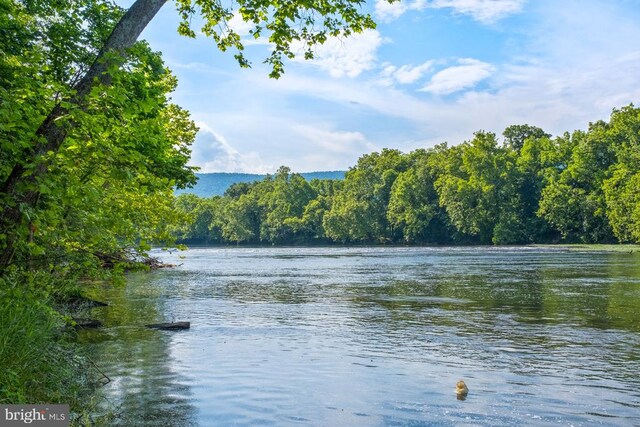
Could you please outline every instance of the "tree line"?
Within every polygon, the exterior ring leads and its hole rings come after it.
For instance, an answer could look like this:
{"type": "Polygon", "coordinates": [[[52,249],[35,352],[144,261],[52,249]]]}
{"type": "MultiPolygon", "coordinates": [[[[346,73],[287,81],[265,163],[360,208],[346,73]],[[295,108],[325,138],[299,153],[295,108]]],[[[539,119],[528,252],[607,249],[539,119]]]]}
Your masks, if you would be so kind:
{"type": "Polygon", "coordinates": [[[589,243],[640,242],[640,109],[630,105],[613,111],[609,121],[592,122],[586,131],[579,130],[553,138],[541,128],[528,125],[509,126],[499,139],[493,132],[477,131],[471,140],[452,147],[445,143],[432,148],[403,153],[394,149],[363,155],[347,173],[344,180],[306,180],[286,167],[258,182],[233,184],[222,197],[201,198],[191,194],[181,194],[175,201],[175,212],[190,219],[172,230],[179,241],[190,243],[225,244],[461,244],[516,244],[574,242],[589,243]]]}

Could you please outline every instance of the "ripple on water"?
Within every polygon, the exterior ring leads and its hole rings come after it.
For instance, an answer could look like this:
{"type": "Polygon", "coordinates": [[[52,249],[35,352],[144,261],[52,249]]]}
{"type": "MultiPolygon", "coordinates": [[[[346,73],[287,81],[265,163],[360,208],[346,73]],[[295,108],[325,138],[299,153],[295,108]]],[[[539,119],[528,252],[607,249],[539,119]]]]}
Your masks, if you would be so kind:
{"type": "Polygon", "coordinates": [[[412,425],[639,425],[640,324],[635,311],[640,304],[640,271],[622,255],[540,248],[263,248],[213,249],[201,248],[185,252],[181,261],[174,255],[162,255],[169,262],[184,264],[179,268],[147,274],[131,274],[128,287],[102,291],[96,298],[110,302],[112,306],[95,311],[107,327],[101,332],[82,332],[87,346],[112,382],[102,389],[108,407],[120,409],[119,425],[412,425]],[[181,334],[141,329],[143,323],[190,319],[193,328],[181,334]],[[466,400],[457,400],[453,388],[458,378],[464,378],[471,390],[466,400]]]}

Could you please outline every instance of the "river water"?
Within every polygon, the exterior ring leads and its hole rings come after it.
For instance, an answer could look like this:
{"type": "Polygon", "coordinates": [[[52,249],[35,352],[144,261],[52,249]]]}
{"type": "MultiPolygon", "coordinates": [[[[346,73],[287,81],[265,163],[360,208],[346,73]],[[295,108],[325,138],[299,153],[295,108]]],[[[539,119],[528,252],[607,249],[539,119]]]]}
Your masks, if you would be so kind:
{"type": "Polygon", "coordinates": [[[640,426],[640,254],[569,250],[561,248],[198,248],[178,253],[154,253],[165,261],[181,265],[176,268],[129,275],[126,287],[93,288],[92,296],[111,305],[94,309],[92,315],[106,325],[99,331],[82,331],[80,339],[100,369],[112,380],[99,390],[99,409],[117,414],[110,424],[132,426],[200,426],[253,425],[366,426],[457,425],[501,426],[524,425],[640,426]],[[175,332],[148,330],[142,324],[190,320],[191,330],[175,332]],[[470,390],[466,400],[458,400],[454,390],[458,379],[464,379],[470,390]]]}

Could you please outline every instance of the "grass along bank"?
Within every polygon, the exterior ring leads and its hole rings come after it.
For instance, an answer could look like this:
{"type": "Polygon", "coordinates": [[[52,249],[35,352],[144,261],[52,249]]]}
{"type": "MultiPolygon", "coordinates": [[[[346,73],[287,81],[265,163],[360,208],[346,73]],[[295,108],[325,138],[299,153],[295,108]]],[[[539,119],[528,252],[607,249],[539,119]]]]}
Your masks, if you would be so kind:
{"type": "Polygon", "coordinates": [[[90,360],[74,342],[71,315],[63,314],[68,304],[59,302],[78,298],[78,288],[73,283],[57,280],[51,274],[37,273],[14,273],[0,277],[0,367],[0,404],[69,404],[72,412],[72,425],[92,425],[95,420],[90,420],[93,392],[99,384],[100,374],[90,360]]]}

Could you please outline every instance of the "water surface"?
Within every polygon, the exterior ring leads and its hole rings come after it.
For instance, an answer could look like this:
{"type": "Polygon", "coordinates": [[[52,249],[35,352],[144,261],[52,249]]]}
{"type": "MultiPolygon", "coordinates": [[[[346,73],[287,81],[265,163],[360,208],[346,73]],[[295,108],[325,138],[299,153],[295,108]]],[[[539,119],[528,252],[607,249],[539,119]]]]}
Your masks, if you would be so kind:
{"type": "Polygon", "coordinates": [[[137,426],[288,425],[337,426],[424,425],[585,425],[640,425],[640,254],[570,251],[558,248],[201,248],[179,253],[158,253],[165,261],[181,265],[177,268],[130,275],[126,288],[95,288],[93,296],[111,304],[92,313],[106,324],[104,330],[83,332],[81,338],[111,382],[101,389],[102,405],[119,413],[116,424],[137,426]],[[175,320],[191,320],[192,330],[181,332],[149,331],[140,325],[175,320]],[[453,387],[463,377],[471,392],[465,401],[457,400],[453,387]]]}

